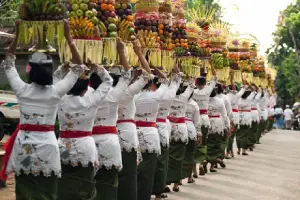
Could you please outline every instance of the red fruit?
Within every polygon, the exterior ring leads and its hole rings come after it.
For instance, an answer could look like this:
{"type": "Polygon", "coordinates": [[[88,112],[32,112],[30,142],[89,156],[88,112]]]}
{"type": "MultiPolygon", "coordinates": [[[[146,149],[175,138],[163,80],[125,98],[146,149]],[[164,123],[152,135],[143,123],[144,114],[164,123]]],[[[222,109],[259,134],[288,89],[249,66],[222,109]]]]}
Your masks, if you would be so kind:
{"type": "Polygon", "coordinates": [[[114,11],[111,11],[109,15],[109,16],[113,18],[117,16],[116,15],[114,11]]]}

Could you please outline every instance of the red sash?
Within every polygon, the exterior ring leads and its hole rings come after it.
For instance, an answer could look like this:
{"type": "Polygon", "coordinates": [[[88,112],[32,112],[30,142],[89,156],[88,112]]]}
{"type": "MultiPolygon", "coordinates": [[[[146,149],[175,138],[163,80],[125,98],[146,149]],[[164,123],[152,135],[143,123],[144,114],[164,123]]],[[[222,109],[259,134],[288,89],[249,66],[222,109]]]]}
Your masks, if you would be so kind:
{"type": "Polygon", "coordinates": [[[208,110],[206,109],[201,109],[199,111],[201,116],[202,115],[207,115],[208,114],[208,110]]]}
{"type": "Polygon", "coordinates": [[[126,120],[117,120],[117,122],[118,124],[123,123],[131,123],[135,124],[136,123],[135,120],[131,120],[130,119],[126,120]]]}
{"type": "Polygon", "coordinates": [[[162,123],[166,123],[166,119],[161,118],[157,118],[156,121],[157,122],[162,123]]]}
{"type": "Polygon", "coordinates": [[[58,137],[63,138],[80,138],[90,136],[92,135],[92,132],[88,131],[77,131],[70,130],[66,131],[62,131],[60,132],[60,136],[58,137]]]}
{"type": "Polygon", "coordinates": [[[136,126],[139,127],[156,127],[156,123],[154,122],[140,121],[136,121],[136,126]]]}
{"type": "Polygon", "coordinates": [[[42,132],[50,132],[54,131],[54,125],[42,125],[24,124],[18,124],[14,132],[9,139],[5,145],[4,144],[5,154],[3,159],[2,168],[0,174],[0,179],[5,182],[6,181],[8,176],[7,177],[6,171],[9,159],[13,149],[14,143],[20,129],[21,130],[31,132],[31,131],[42,132]]]}
{"type": "Polygon", "coordinates": [[[191,119],[185,118],[186,122],[187,121],[193,122],[191,119]]]}
{"type": "Polygon", "coordinates": [[[111,134],[117,134],[117,131],[116,126],[94,126],[92,132],[93,135],[111,134]]]}
{"type": "Polygon", "coordinates": [[[168,118],[171,123],[185,123],[185,117],[182,117],[178,118],[169,116],[168,118]]]}
{"type": "Polygon", "coordinates": [[[257,108],[251,108],[252,112],[253,111],[257,110],[257,108]]]}
{"type": "Polygon", "coordinates": [[[208,115],[209,118],[220,118],[220,116],[218,115],[208,115]]]}
{"type": "Polygon", "coordinates": [[[251,110],[239,110],[239,112],[251,112],[251,110]]]}
{"type": "Polygon", "coordinates": [[[232,112],[239,112],[239,110],[237,109],[232,109],[232,112]]]}

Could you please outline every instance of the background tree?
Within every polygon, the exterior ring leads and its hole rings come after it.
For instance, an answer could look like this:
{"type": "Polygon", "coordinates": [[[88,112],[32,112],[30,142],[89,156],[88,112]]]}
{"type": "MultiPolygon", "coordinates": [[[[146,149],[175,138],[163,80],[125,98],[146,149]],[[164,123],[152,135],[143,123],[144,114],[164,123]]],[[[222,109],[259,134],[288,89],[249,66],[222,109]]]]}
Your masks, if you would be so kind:
{"type": "Polygon", "coordinates": [[[287,8],[280,13],[279,20],[276,32],[274,34],[274,44],[267,50],[268,58],[269,62],[277,68],[278,72],[275,84],[276,91],[283,101],[283,102],[290,103],[289,100],[298,101],[300,100],[300,35],[300,0],[297,0],[295,4],[290,4],[287,8]]]}
{"type": "Polygon", "coordinates": [[[215,10],[214,17],[215,19],[219,19],[221,18],[222,8],[218,1],[214,0],[187,0],[186,3],[186,7],[188,8],[192,8],[197,9],[201,7],[205,7],[210,8],[215,10]]]}

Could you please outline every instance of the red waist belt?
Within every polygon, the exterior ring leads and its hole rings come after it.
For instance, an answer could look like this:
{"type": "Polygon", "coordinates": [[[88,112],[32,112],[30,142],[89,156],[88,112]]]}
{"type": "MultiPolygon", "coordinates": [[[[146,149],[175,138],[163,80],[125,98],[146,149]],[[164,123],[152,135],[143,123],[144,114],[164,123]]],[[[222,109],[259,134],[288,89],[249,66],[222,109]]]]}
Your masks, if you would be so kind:
{"type": "Polygon", "coordinates": [[[177,117],[168,117],[169,121],[172,123],[185,123],[185,117],[175,118],[177,117]]]}
{"type": "Polygon", "coordinates": [[[208,115],[209,118],[220,118],[220,116],[218,115],[208,115]]]}
{"type": "Polygon", "coordinates": [[[162,123],[166,123],[166,119],[161,118],[157,118],[156,121],[157,122],[162,123]]]}
{"type": "Polygon", "coordinates": [[[131,120],[130,119],[126,120],[117,120],[117,122],[118,124],[123,123],[131,123],[135,124],[136,123],[135,120],[131,120]]]}
{"type": "Polygon", "coordinates": [[[207,115],[208,114],[208,110],[204,109],[200,109],[200,111],[199,109],[200,115],[207,115]]]}
{"type": "Polygon", "coordinates": [[[5,154],[3,159],[2,168],[0,174],[0,179],[5,182],[7,180],[7,176],[6,171],[9,159],[12,152],[15,140],[20,129],[21,130],[25,131],[48,132],[53,132],[54,130],[54,125],[42,125],[24,124],[18,124],[14,132],[9,139],[5,145],[4,144],[5,154]]]}
{"type": "Polygon", "coordinates": [[[117,134],[117,131],[116,126],[94,126],[92,132],[93,135],[111,134],[117,134]]]}
{"type": "Polygon", "coordinates": [[[154,122],[140,121],[136,121],[136,126],[139,127],[156,127],[156,123],[154,122]]]}
{"type": "Polygon", "coordinates": [[[191,121],[193,120],[186,118],[184,119],[187,121],[193,122],[191,121]]]}
{"type": "Polygon", "coordinates": [[[252,112],[253,111],[257,110],[257,108],[251,108],[252,112]]]}
{"type": "Polygon", "coordinates": [[[232,112],[239,112],[239,110],[237,109],[232,109],[232,112]]]}
{"type": "Polygon", "coordinates": [[[241,112],[251,112],[251,110],[238,110],[241,112]]]}
{"type": "Polygon", "coordinates": [[[92,132],[88,131],[73,131],[70,130],[66,131],[62,131],[60,132],[60,136],[58,137],[63,138],[79,138],[86,137],[92,135],[92,132]]]}

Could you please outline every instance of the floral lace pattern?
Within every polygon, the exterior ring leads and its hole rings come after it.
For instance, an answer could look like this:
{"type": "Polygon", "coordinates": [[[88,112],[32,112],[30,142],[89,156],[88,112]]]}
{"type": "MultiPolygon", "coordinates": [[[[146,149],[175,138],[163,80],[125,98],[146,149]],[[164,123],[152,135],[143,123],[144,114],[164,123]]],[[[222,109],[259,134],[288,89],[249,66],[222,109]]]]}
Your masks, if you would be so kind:
{"type": "Polygon", "coordinates": [[[8,54],[5,59],[6,60],[3,60],[0,66],[1,66],[1,68],[7,69],[14,68],[15,66],[15,64],[16,56],[12,54],[8,54]]]}
{"type": "Polygon", "coordinates": [[[74,64],[70,64],[70,69],[72,72],[78,76],[80,76],[84,71],[86,67],[85,65],[81,64],[82,65],[74,64]]]}
{"type": "Polygon", "coordinates": [[[136,128],[135,124],[134,124],[130,122],[122,123],[117,124],[118,132],[119,139],[122,150],[124,150],[127,152],[132,152],[133,150],[137,151],[139,144],[136,128]]]}
{"type": "Polygon", "coordinates": [[[161,154],[160,141],[158,132],[156,128],[148,127],[138,127],[137,130],[139,140],[139,144],[141,152],[144,153],[146,152],[151,153],[155,153],[159,155],[161,154]]]}
{"type": "Polygon", "coordinates": [[[171,141],[175,141],[176,142],[180,141],[184,143],[187,143],[188,141],[188,134],[187,125],[184,123],[171,123],[171,141]]]}
{"type": "Polygon", "coordinates": [[[169,139],[170,135],[169,132],[169,128],[167,124],[168,123],[158,123],[156,124],[160,138],[160,144],[164,147],[169,147],[169,139]]]}
{"type": "Polygon", "coordinates": [[[252,110],[251,113],[251,117],[253,122],[259,122],[260,120],[259,114],[257,110],[252,110]]]}
{"type": "Polygon", "coordinates": [[[188,134],[188,138],[191,140],[196,141],[197,139],[197,131],[195,127],[193,122],[189,121],[186,121],[188,134]]]}

